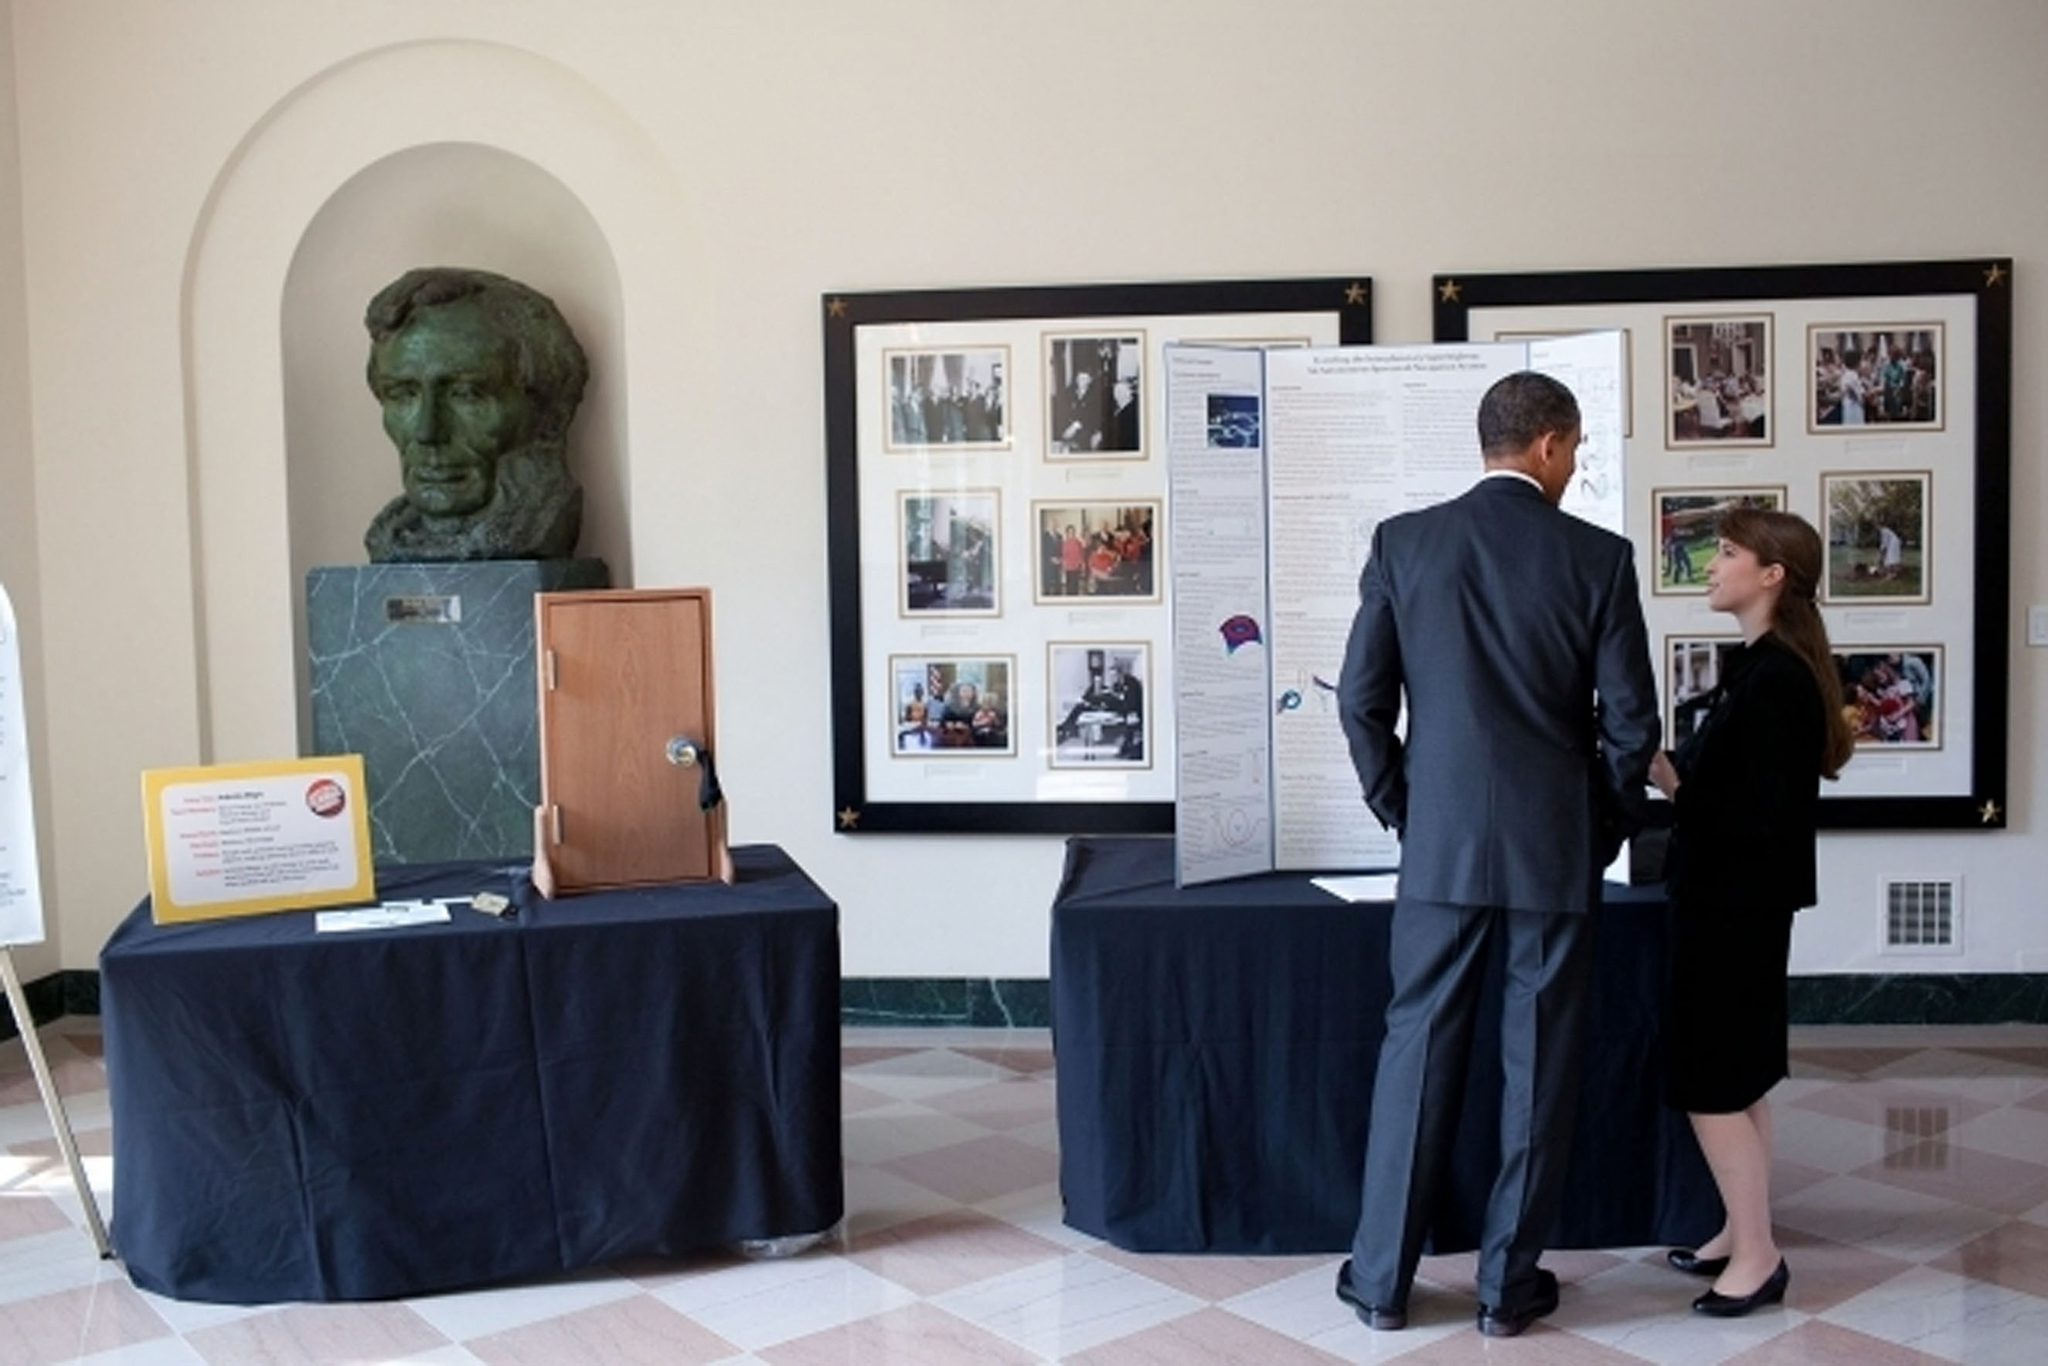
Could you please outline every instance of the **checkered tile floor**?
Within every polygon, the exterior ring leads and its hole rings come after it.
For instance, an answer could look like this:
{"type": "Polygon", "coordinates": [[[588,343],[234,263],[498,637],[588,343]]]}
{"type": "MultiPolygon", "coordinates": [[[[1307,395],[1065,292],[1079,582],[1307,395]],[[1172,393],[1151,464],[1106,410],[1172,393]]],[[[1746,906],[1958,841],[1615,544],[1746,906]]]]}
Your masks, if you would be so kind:
{"type": "MultiPolygon", "coordinates": [[[[1660,1266],[1661,1248],[1551,1254],[1565,1287],[1561,1310],[1516,1341],[1488,1342],[1474,1333],[1470,1258],[1427,1261],[1406,1332],[1371,1334],[1330,1293],[1337,1258],[1156,1257],[1127,1254],[1062,1226],[1056,1184],[1053,1061],[1044,1031],[848,1030],[843,1055],[848,1221],[827,1245],[783,1260],[724,1255],[679,1262],[638,1262],[527,1284],[397,1302],[240,1308],[172,1302],[133,1290],[116,1265],[96,1262],[17,1040],[0,1047],[0,1365],[319,1362],[556,1363],[1089,1363],[1094,1366],[1357,1361],[1762,1363],[2043,1362],[2048,1350],[2048,1028],[1883,1028],[1795,1030],[1795,1076],[1776,1093],[1780,1158],[1775,1211],[1793,1272],[1789,1305],[1734,1322],[1707,1322],[1685,1311],[1699,1285],[1660,1266]]],[[[103,1207],[111,1184],[108,1105],[95,1020],[66,1019],[43,1034],[103,1207]]]]}

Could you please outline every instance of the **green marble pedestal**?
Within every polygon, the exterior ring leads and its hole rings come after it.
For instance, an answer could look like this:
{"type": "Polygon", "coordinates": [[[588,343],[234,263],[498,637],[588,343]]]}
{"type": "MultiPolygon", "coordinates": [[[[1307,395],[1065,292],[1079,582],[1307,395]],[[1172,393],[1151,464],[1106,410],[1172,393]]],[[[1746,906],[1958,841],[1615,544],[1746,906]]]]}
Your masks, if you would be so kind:
{"type": "Polygon", "coordinates": [[[374,858],[383,863],[530,857],[539,781],[533,597],[538,592],[607,587],[608,571],[600,559],[324,566],[308,572],[308,628],[314,753],[360,753],[364,756],[374,858]]]}

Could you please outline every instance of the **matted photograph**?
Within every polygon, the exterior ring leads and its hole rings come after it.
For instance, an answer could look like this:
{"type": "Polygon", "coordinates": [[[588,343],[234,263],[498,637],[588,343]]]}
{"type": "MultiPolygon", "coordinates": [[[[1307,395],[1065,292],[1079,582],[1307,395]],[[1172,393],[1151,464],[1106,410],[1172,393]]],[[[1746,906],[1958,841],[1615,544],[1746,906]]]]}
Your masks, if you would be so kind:
{"type": "Polygon", "coordinates": [[[1941,705],[1944,686],[1942,646],[1934,645],[1905,645],[1882,649],[1860,646],[1834,652],[1841,678],[1844,712],[1858,746],[1930,750],[1941,749],[1941,705]]]}
{"type": "Polygon", "coordinates": [[[900,611],[906,615],[999,615],[999,491],[990,489],[937,493],[911,493],[902,495],[900,519],[901,585],[900,611]]]}
{"type": "Polygon", "coordinates": [[[1940,393],[1943,373],[1943,326],[1937,323],[1859,325],[1821,324],[1808,328],[1808,359],[1813,378],[1808,414],[1809,429],[1817,433],[1879,425],[1891,430],[1942,430],[1946,416],[1940,393]]]}
{"type": "Polygon", "coordinates": [[[1667,446],[1674,448],[1748,446],[1773,445],[1771,377],[1772,319],[1770,314],[1666,317],[1667,446]]]}
{"type": "Polygon", "coordinates": [[[1713,700],[1714,690],[1720,686],[1723,662],[1728,652],[1742,643],[1740,636],[1673,636],[1665,638],[1664,673],[1666,747],[1675,750],[1690,739],[1713,700]]]}
{"type": "Polygon", "coordinates": [[[1143,390],[1144,332],[1134,331],[1108,335],[1050,334],[1045,337],[1048,458],[1143,458],[1143,390]]]}
{"type": "Polygon", "coordinates": [[[1211,449],[1256,449],[1262,446],[1262,430],[1260,400],[1257,395],[1212,393],[1206,397],[1206,446],[1211,449]]]}
{"type": "MultiPolygon", "coordinates": [[[[821,293],[830,618],[831,824],[840,834],[1170,834],[1176,824],[1172,689],[1143,690],[1173,676],[1161,644],[1170,637],[1167,480],[1160,340],[1226,337],[1328,347],[1371,343],[1372,292],[1367,276],[1280,278],[821,293]],[[1089,691],[1084,653],[1081,684],[1052,715],[1048,641],[1152,642],[1149,652],[1128,648],[1124,684],[1103,680],[1062,745],[1055,730],[1089,691]],[[958,671],[976,672],[965,747],[939,724],[958,671]],[[987,711],[1007,725],[1008,751],[989,747],[986,720],[977,741],[972,711],[987,711]],[[920,754],[1004,755],[985,762],[917,761],[920,754]],[[989,680],[995,662],[1007,667],[1007,683],[989,680]]],[[[1202,454],[1207,412],[1192,409],[1189,447],[1202,454]]]]}
{"type": "Polygon", "coordinates": [[[1828,602],[1883,602],[1910,603],[1931,601],[1931,471],[1887,473],[1825,473],[1820,478],[1827,560],[1822,596],[1828,602]]]}
{"type": "Polygon", "coordinates": [[[891,452],[941,450],[1006,449],[1011,443],[1006,381],[1009,370],[1009,349],[1006,345],[958,349],[896,350],[884,352],[888,419],[884,450],[891,452]]]}
{"type": "Polygon", "coordinates": [[[1161,502],[1154,500],[1086,502],[1062,501],[1032,504],[1040,552],[1035,590],[1036,601],[1109,602],[1158,601],[1161,593],[1156,561],[1161,502]]]}
{"type": "Polygon", "coordinates": [[[1146,699],[1150,646],[1141,642],[1097,643],[1054,642],[1048,646],[1048,764],[1054,768],[1143,768],[1152,764],[1148,740],[1150,717],[1146,699]]]}
{"type": "Polygon", "coordinates": [[[1652,582],[1652,593],[1668,595],[1706,594],[1706,566],[1717,548],[1719,520],[1725,513],[1740,508],[1786,511],[1787,489],[1782,486],[1762,487],[1696,487],[1653,490],[1653,510],[1659,534],[1659,568],[1652,582]]]}
{"type": "Polygon", "coordinates": [[[989,758],[1016,754],[1016,744],[1011,722],[1016,670],[1010,656],[896,656],[888,659],[893,710],[891,756],[922,758],[938,756],[989,758]]]}

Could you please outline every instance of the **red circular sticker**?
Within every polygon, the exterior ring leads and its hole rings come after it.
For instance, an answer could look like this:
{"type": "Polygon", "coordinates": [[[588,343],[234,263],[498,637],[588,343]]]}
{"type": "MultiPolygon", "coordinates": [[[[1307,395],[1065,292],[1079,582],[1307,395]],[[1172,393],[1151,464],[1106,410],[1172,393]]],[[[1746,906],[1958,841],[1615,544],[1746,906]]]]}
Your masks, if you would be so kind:
{"type": "Polygon", "coordinates": [[[307,791],[306,800],[309,809],[315,814],[322,817],[331,817],[339,815],[346,805],[345,791],[341,784],[331,779],[323,778],[313,783],[307,791]]]}

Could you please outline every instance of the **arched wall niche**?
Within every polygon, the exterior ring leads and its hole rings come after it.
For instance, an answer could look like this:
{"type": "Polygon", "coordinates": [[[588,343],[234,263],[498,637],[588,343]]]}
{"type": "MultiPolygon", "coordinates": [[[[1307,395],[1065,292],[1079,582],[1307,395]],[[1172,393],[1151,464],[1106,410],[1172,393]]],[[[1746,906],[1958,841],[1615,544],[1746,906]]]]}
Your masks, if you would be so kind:
{"type": "Polygon", "coordinates": [[[618,583],[633,582],[635,532],[689,484],[688,414],[708,402],[708,294],[701,237],[674,169],[647,135],[602,91],[560,63],[498,43],[436,40],[378,49],[325,69],[266,111],[222,168],[194,230],[184,280],[184,360],[202,759],[217,762],[291,754],[298,748],[301,716],[303,569],[315,563],[362,563],[360,534],[378,505],[398,491],[396,463],[363,382],[362,308],[374,290],[413,264],[473,264],[515,276],[554,296],[591,355],[594,379],[571,439],[587,502],[582,553],[606,556],[618,583]],[[633,448],[659,448],[662,461],[628,462],[633,448]]]}
{"type": "MultiPolygon", "coordinates": [[[[570,433],[570,469],[584,487],[585,509],[579,554],[608,560],[619,583],[630,583],[632,560],[626,497],[621,310],[617,269],[603,233],[585,206],[560,181],[522,157],[475,143],[444,143],[412,148],[381,159],[346,181],[313,216],[291,261],[283,292],[281,330],[291,569],[294,585],[314,566],[363,563],[363,529],[399,488],[397,455],[385,437],[363,373],[369,340],[361,322],[364,306],[376,291],[415,265],[451,265],[487,269],[528,284],[554,300],[589,356],[592,376],[570,433]]],[[[302,750],[309,742],[303,594],[294,597],[293,648],[302,750]]]]}

